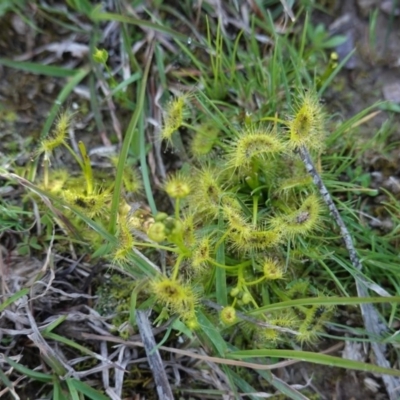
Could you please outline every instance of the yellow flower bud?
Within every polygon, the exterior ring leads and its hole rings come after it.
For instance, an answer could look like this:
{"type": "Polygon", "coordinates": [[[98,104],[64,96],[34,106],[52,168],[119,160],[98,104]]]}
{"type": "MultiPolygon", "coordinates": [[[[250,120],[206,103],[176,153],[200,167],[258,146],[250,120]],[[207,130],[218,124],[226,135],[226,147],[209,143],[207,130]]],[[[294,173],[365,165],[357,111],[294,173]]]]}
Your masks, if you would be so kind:
{"type": "Polygon", "coordinates": [[[234,307],[230,306],[227,306],[222,309],[220,314],[221,320],[223,323],[228,325],[234,323],[236,320],[236,311],[234,307]]]}
{"type": "Polygon", "coordinates": [[[96,48],[95,51],[92,56],[94,61],[100,64],[106,64],[106,63],[108,59],[108,52],[104,49],[100,49],[96,48]]]}
{"type": "Polygon", "coordinates": [[[152,240],[156,242],[161,242],[165,240],[166,236],[166,229],[165,225],[161,222],[156,222],[150,226],[147,232],[148,237],[152,240]]]}
{"type": "Polygon", "coordinates": [[[252,297],[250,293],[246,292],[245,292],[242,297],[242,300],[243,304],[248,304],[252,301],[252,297]]]}

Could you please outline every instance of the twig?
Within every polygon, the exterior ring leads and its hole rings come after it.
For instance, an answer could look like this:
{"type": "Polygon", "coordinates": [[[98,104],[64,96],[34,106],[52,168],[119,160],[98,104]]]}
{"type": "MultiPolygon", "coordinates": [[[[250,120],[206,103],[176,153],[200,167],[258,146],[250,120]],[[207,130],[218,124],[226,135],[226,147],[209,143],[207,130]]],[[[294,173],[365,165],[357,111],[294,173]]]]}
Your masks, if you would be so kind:
{"type": "MultiPolygon", "coordinates": [[[[295,360],[291,359],[275,363],[276,364],[264,364],[254,363],[231,359],[227,358],[215,357],[199,354],[194,352],[173,347],[159,346],[157,349],[166,351],[193,359],[201,360],[207,362],[212,362],[225,365],[229,365],[237,367],[242,367],[265,371],[283,368],[295,364],[302,362],[301,360],[295,360]]],[[[82,337],[88,340],[105,340],[114,343],[123,344],[132,347],[145,347],[142,342],[130,340],[126,341],[118,337],[105,334],[99,335],[88,333],[82,333],[82,337]]],[[[324,354],[328,354],[339,350],[343,347],[343,343],[339,343],[319,353],[324,354]]]]}
{"type": "Polygon", "coordinates": [[[174,400],[171,388],[169,384],[167,375],[166,375],[163,363],[156,344],[151,325],[148,319],[148,312],[137,310],[136,313],[136,320],[148,359],[149,364],[153,374],[154,380],[156,384],[156,389],[160,400],[174,400]]]}
{"type": "MultiPolygon", "coordinates": [[[[362,264],[355,249],[352,238],[331,196],[317,171],[314,166],[309,153],[305,147],[299,147],[298,152],[305,166],[307,171],[312,177],[314,182],[328,207],[331,214],[338,225],[347,250],[348,250],[350,261],[357,271],[362,271],[362,264]]],[[[386,347],[384,344],[376,342],[376,337],[380,337],[384,333],[388,331],[387,327],[372,304],[360,304],[362,316],[366,330],[371,340],[371,346],[376,358],[376,364],[382,367],[390,368],[390,364],[386,359],[384,354],[386,347]]],[[[383,374],[382,378],[385,384],[390,400],[398,400],[398,394],[396,394],[400,387],[400,379],[383,374]]],[[[368,297],[368,293],[366,285],[359,277],[355,276],[356,286],[357,292],[359,297],[368,297]]]]}

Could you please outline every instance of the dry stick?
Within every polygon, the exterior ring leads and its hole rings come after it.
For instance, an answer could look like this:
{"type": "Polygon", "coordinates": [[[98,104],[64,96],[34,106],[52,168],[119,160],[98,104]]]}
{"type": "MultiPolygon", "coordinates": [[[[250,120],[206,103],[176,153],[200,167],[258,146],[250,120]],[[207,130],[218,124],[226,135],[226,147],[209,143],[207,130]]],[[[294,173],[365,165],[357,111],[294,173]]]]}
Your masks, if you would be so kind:
{"type": "Polygon", "coordinates": [[[171,388],[169,384],[168,378],[165,372],[164,366],[156,344],[154,336],[152,332],[152,327],[148,319],[148,311],[144,311],[136,310],[136,319],[142,340],[147,356],[148,360],[156,385],[156,389],[160,400],[174,400],[171,388]]]}
{"type": "MultiPolygon", "coordinates": [[[[314,166],[308,151],[303,145],[297,150],[305,166],[307,171],[312,177],[314,182],[328,207],[331,214],[340,228],[340,232],[348,251],[350,260],[352,264],[358,271],[362,271],[362,264],[356,252],[352,238],[340,214],[333,201],[331,196],[317,171],[314,166]]],[[[371,346],[376,358],[376,362],[379,366],[387,368],[391,367],[384,354],[386,347],[384,344],[376,342],[376,338],[381,336],[381,334],[387,332],[387,327],[383,322],[378,313],[372,304],[361,304],[360,306],[363,319],[366,330],[371,339],[371,346]]],[[[383,375],[382,377],[391,400],[398,400],[398,393],[396,396],[396,391],[400,390],[400,379],[386,375],[383,375]]],[[[368,292],[366,287],[362,280],[355,276],[357,292],[359,297],[369,297],[368,292]]]]}
{"type": "MultiPolygon", "coordinates": [[[[158,346],[158,350],[166,351],[183,356],[208,362],[213,362],[218,364],[231,365],[237,367],[242,367],[265,371],[283,368],[287,367],[287,366],[300,363],[303,360],[287,360],[268,365],[248,362],[243,361],[204,355],[195,353],[192,351],[184,350],[172,347],[158,346]]],[[[82,338],[89,340],[104,340],[109,342],[122,344],[131,347],[145,347],[145,345],[141,342],[130,340],[126,341],[118,337],[112,336],[108,336],[105,334],[100,335],[88,333],[82,333],[82,338]]],[[[340,350],[343,345],[344,344],[340,343],[320,352],[320,354],[328,354],[340,350]]]]}

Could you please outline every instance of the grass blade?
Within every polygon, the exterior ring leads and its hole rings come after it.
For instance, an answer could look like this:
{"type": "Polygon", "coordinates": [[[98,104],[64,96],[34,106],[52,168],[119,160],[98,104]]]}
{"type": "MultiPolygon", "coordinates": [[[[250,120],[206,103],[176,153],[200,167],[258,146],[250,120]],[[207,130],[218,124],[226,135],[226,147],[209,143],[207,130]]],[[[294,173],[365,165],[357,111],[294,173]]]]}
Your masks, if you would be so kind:
{"type": "Polygon", "coordinates": [[[137,102],[135,110],[133,114],[126,132],[122,147],[120,152],[117,169],[111,207],[110,216],[109,233],[114,234],[116,230],[116,224],[123,180],[123,173],[130,146],[136,131],[136,127],[143,110],[145,98],[147,82],[150,69],[154,46],[154,44],[149,52],[149,56],[146,64],[141,83],[137,102]]]}
{"type": "Polygon", "coordinates": [[[68,386],[71,387],[75,387],[73,388],[89,398],[93,400],[109,400],[109,398],[100,392],[86,384],[85,383],[73,378],[69,379],[68,380],[68,386]]]}
{"type": "Polygon", "coordinates": [[[63,78],[68,77],[72,77],[76,75],[76,70],[64,68],[56,66],[45,65],[36,63],[30,62],[15,61],[3,58],[0,58],[0,65],[25,71],[30,73],[44,75],[54,77],[63,78]]]}
{"type": "Polygon", "coordinates": [[[240,359],[244,359],[253,357],[257,357],[266,358],[264,357],[279,358],[292,359],[340,368],[351,369],[367,372],[391,375],[394,376],[400,376],[400,371],[395,369],[385,368],[370,364],[341,358],[324,354],[309,352],[307,351],[264,349],[258,350],[246,350],[233,352],[229,354],[229,358],[240,359]]]}

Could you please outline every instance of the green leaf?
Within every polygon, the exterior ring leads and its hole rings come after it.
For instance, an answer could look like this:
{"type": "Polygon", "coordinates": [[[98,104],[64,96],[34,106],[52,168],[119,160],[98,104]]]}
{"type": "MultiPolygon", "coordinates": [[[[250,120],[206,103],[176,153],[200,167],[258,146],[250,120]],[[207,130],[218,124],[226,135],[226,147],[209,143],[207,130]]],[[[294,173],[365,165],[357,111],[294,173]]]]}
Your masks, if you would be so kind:
{"type": "Polygon", "coordinates": [[[74,383],[75,383],[72,378],[68,378],[70,379],[66,379],[66,381],[69,391],[70,395],[72,400],[80,400],[80,398],[78,392],[74,383]]]}
{"type": "Polygon", "coordinates": [[[67,319],[68,315],[61,315],[61,316],[47,326],[46,327],[42,332],[42,334],[49,333],[57,327],[63,322],[67,319]]]}
{"type": "Polygon", "coordinates": [[[67,0],[68,5],[72,8],[73,8],[79,12],[84,14],[89,17],[93,11],[94,8],[88,0],[67,0]]]}
{"type": "Polygon", "coordinates": [[[30,290],[28,288],[24,288],[11,296],[5,300],[0,305],[0,313],[10,305],[22,297],[28,294],[30,290]]]}
{"type": "Polygon", "coordinates": [[[4,58],[0,58],[0,64],[4,66],[21,70],[29,72],[35,74],[39,74],[53,77],[57,77],[61,78],[70,77],[74,76],[76,74],[76,70],[64,68],[56,66],[43,65],[38,63],[28,62],[15,61],[4,58]]]}
{"type": "Polygon", "coordinates": [[[53,378],[53,376],[48,374],[41,373],[41,372],[34,371],[12,360],[6,356],[4,356],[5,361],[9,364],[19,372],[34,380],[47,383],[52,382],[53,378]]]}
{"type": "Polygon", "coordinates": [[[50,332],[42,332],[44,338],[51,339],[59,342],[76,349],[83,353],[91,356],[95,356],[96,354],[92,351],[88,349],[80,344],[77,343],[73,340],[69,339],[57,334],[50,332]]]}
{"type": "Polygon", "coordinates": [[[211,345],[216,348],[217,352],[220,356],[225,356],[228,350],[227,345],[225,341],[222,337],[217,328],[201,311],[198,311],[197,316],[199,324],[202,330],[208,339],[211,345]]]}
{"type": "Polygon", "coordinates": [[[14,398],[18,398],[14,395],[16,395],[13,384],[12,383],[5,374],[1,368],[0,371],[0,383],[1,381],[4,385],[6,387],[10,390],[9,391],[14,398]]]}
{"type": "Polygon", "coordinates": [[[135,110],[132,116],[127,129],[119,155],[113,195],[110,214],[109,233],[114,234],[116,230],[117,217],[123,183],[123,174],[131,143],[135,134],[137,125],[143,112],[146,94],[147,82],[149,75],[151,63],[151,57],[149,57],[147,61],[140,85],[137,103],[135,110]]]}
{"type": "Polygon", "coordinates": [[[334,48],[346,42],[347,41],[347,37],[343,35],[336,35],[326,40],[322,43],[322,46],[325,48],[334,48]]]}
{"type": "Polygon", "coordinates": [[[174,329],[180,333],[182,333],[186,336],[191,340],[195,340],[195,336],[194,336],[192,331],[189,329],[187,327],[183,322],[178,319],[177,319],[173,322],[172,326],[174,329]]]}
{"type": "Polygon", "coordinates": [[[400,371],[395,369],[385,368],[374,365],[333,356],[313,352],[290,350],[261,349],[257,350],[252,350],[236,351],[229,354],[228,357],[235,359],[244,359],[253,357],[262,358],[268,357],[275,358],[293,359],[308,362],[342,368],[389,375],[396,376],[400,376],[400,371]]]}
{"type": "Polygon", "coordinates": [[[68,400],[70,399],[66,399],[65,394],[64,396],[63,390],[61,386],[61,384],[59,380],[56,376],[54,376],[53,383],[53,400],[68,400]]]}
{"type": "Polygon", "coordinates": [[[89,398],[95,400],[109,400],[109,398],[97,390],[82,382],[73,378],[69,379],[68,380],[68,386],[70,387],[74,387],[75,389],[89,398]]]}
{"type": "MultiPolygon", "coordinates": [[[[189,36],[173,30],[162,25],[155,23],[142,19],[138,19],[124,15],[121,15],[113,13],[106,13],[102,12],[101,8],[95,7],[91,15],[91,18],[96,21],[116,21],[142,27],[149,28],[156,31],[168,34],[175,38],[180,39],[186,42],[189,36]]],[[[198,42],[196,45],[200,45],[198,42]]]]}
{"type": "Polygon", "coordinates": [[[265,370],[258,370],[257,373],[274,387],[281,393],[285,395],[289,398],[293,400],[309,400],[309,398],[305,397],[291,386],[280,379],[274,376],[271,371],[265,370]]]}
{"type": "Polygon", "coordinates": [[[398,113],[400,113],[400,105],[396,103],[388,101],[389,102],[385,102],[380,105],[379,108],[386,111],[390,111],[398,113]]]}

